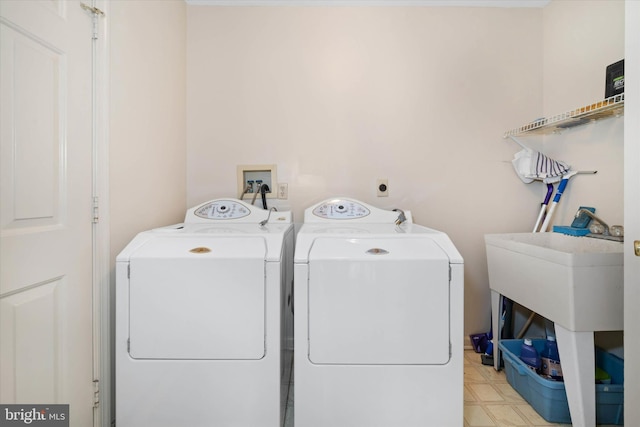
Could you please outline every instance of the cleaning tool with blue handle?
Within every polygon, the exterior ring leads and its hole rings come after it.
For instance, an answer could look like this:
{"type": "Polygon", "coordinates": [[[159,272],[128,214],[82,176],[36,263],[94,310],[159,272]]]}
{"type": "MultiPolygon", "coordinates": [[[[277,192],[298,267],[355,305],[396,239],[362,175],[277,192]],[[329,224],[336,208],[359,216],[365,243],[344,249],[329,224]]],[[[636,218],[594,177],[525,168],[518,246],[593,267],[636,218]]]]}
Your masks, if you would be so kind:
{"type": "Polygon", "coordinates": [[[572,171],[563,175],[551,205],[540,230],[540,232],[546,232],[551,222],[555,209],[561,198],[565,190],[567,185],[570,178],[578,174],[594,174],[598,171],[572,171]]]}
{"type": "Polygon", "coordinates": [[[547,214],[540,230],[540,232],[546,232],[548,228],[556,208],[568,183],[569,179],[577,174],[579,172],[573,171],[563,175],[563,176],[558,187],[552,203],[547,214]]]}
{"type": "Polygon", "coordinates": [[[547,192],[543,202],[536,222],[533,231],[534,233],[539,232],[539,229],[545,217],[546,211],[554,189],[553,184],[549,183],[547,185],[547,192]]]}

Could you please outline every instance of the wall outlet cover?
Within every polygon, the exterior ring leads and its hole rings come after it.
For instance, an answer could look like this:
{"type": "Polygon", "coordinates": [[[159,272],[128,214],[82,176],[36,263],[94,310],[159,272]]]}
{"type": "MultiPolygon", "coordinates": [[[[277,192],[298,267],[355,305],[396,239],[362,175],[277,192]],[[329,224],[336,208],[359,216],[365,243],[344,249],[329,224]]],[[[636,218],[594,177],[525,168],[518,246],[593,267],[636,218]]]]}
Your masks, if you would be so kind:
{"type": "Polygon", "coordinates": [[[386,179],[378,179],[377,182],[376,186],[377,196],[380,197],[388,197],[389,193],[388,180],[386,179]]]}

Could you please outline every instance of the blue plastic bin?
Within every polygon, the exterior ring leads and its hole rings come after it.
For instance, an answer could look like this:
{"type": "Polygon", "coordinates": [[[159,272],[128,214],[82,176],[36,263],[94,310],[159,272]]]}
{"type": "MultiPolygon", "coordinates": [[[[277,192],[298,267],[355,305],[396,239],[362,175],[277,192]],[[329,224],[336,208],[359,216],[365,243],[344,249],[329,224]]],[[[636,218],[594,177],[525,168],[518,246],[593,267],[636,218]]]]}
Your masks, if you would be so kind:
{"type": "MultiPolygon", "coordinates": [[[[523,340],[501,340],[499,346],[502,351],[507,381],[547,422],[570,424],[571,420],[564,383],[544,378],[527,368],[525,364],[519,359],[519,353],[523,340]]],[[[624,399],[624,360],[596,347],[595,360],[597,366],[605,370],[611,377],[611,384],[596,384],[596,424],[608,424],[623,425],[624,399]]],[[[545,339],[532,340],[535,348],[540,352],[544,349],[545,339]]]]}

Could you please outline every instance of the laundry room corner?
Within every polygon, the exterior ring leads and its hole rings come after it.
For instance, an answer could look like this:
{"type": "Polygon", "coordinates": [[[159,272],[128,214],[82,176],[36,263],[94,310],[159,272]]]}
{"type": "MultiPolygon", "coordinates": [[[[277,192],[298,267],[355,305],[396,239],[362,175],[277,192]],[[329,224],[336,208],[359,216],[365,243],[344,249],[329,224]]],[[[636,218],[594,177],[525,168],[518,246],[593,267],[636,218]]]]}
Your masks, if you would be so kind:
{"type": "Polygon", "coordinates": [[[152,228],[183,221],[186,207],[186,113],[185,81],[186,5],[182,0],[168,1],[117,1],[109,3],[108,27],[109,41],[109,144],[109,209],[111,337],[111,384],[112,420],[115,416],[115,262],[116,256],[137,233],[152,228]]]}
{"type": "Polygon", "coordinates": [[[144,229],[182,221],[186,205],[186,99],[185,95],[186,63],[185,53],[186,35],[186,5],[181,0],[147,2],[143,1],[113,2],[110,6],[110,125],[109,131],[111,248],[112,260],[133,236],[144,229]]]}

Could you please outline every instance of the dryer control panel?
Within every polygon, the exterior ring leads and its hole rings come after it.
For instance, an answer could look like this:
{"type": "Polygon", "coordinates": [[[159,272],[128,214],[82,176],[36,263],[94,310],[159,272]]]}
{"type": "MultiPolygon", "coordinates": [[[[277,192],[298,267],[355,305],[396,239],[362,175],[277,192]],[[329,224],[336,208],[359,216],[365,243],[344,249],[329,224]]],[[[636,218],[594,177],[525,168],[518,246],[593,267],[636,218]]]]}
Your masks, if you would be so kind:
{"type": "Polygon", "coordinates": [[[245,207],[244,205],[231,200],[216,200],[199,207],[194,213],[197,217],[208,219],[237,219],[250,215],[250,210],[245,207]]]}
{"type": "Polygon", "coordinates": [[[184,223],[187,224],[219,224],[225,222],[231,223],[252,224],[263,226],[268,223],[288,224],[292,223],[292,215],[291,211],[279,211],[276,213],[272,212],[275,208],[268,210],[263,209],[241,200],[225,198],[226,199],[214,199],[197,206],[188,209],[186,213],[184,223]]]}
{"type": "Polygon", "coordinates": [[[313,209],[313,214],[321,218],[330,219],[349,219],[362,218],[367,216],[370,214],[370,210],[362,204],[354,201],[343,199],[335,199],[321,204],[313,209]]]}

